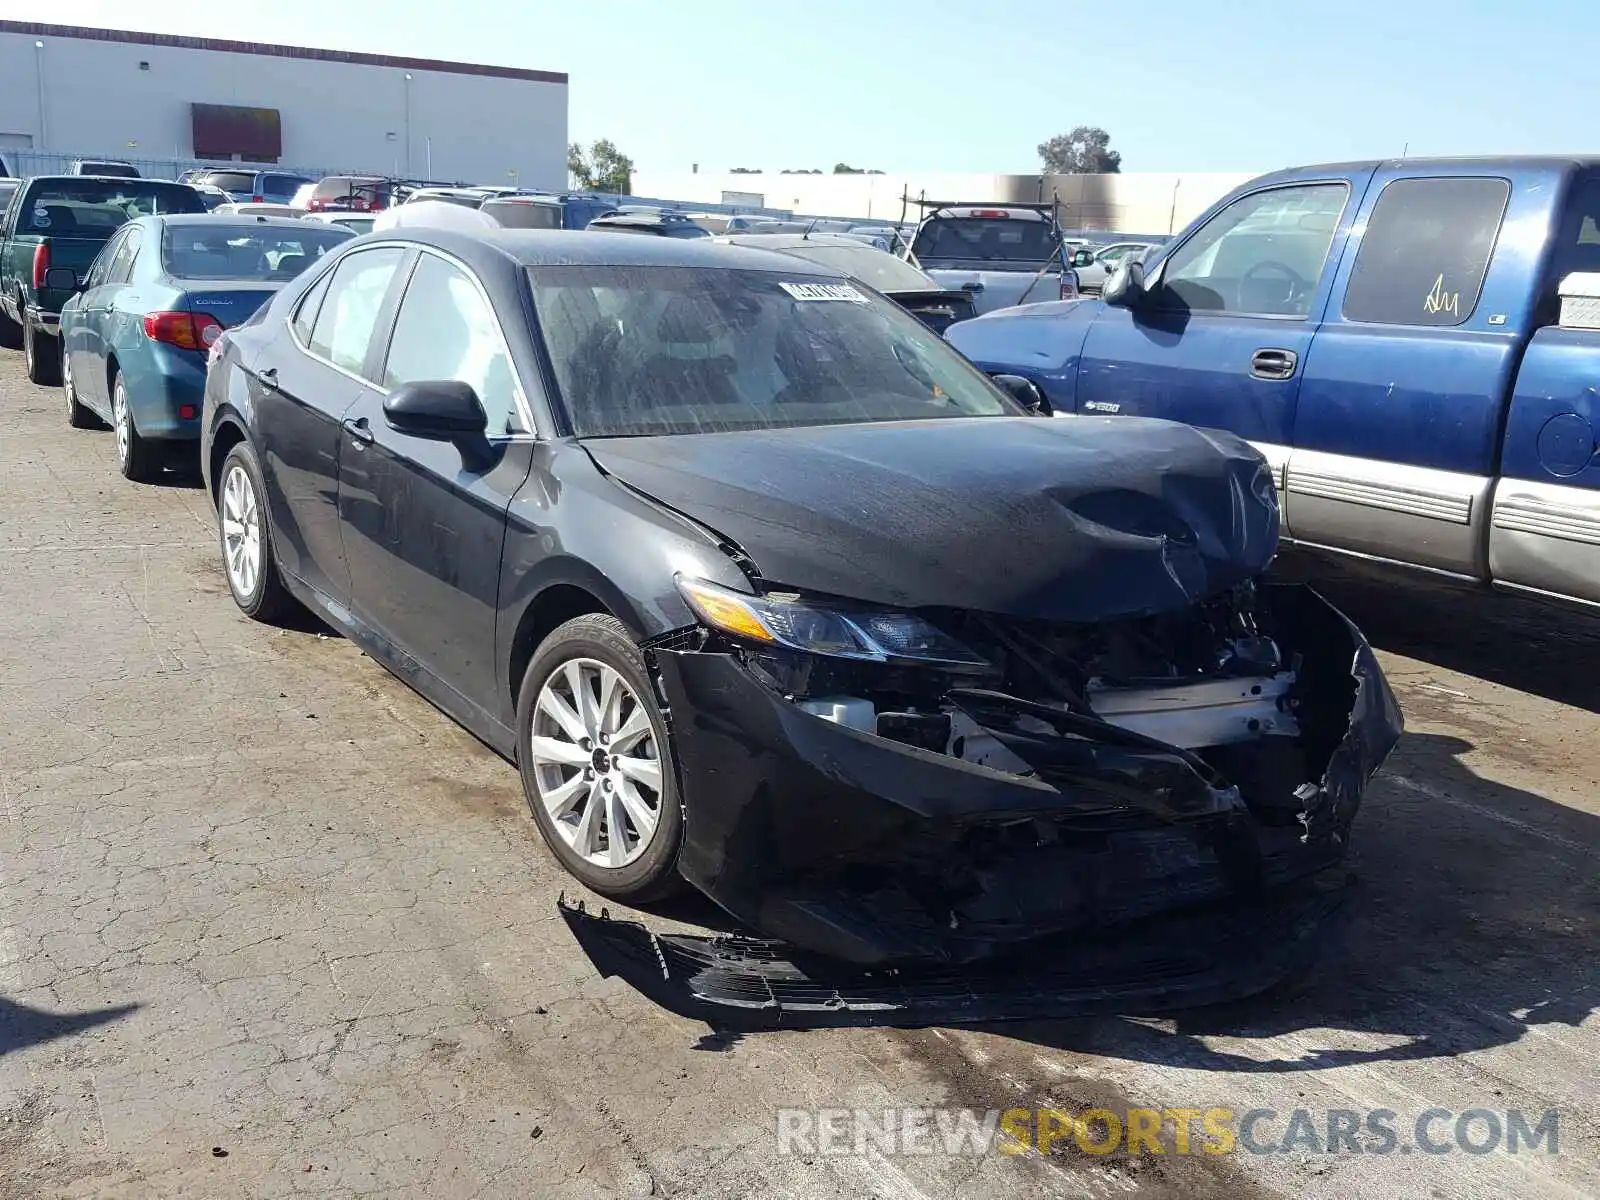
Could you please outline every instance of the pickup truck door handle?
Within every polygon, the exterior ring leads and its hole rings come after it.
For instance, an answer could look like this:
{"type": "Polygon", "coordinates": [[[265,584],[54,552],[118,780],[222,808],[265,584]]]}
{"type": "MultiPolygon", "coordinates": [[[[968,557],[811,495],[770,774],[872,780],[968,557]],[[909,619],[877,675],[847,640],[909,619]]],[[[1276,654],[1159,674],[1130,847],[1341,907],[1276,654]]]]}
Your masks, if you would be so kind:
{"type": "Polygon", "coordinates": [[[1265,348],[1256,351],[1251,360],[1251,375],[1256,378],[1270,380],[1286,380],[1292,378],[1296,370],[1298,358],[1294,351],[1281,349],[1265,348]]]}
{"type": "Polygon", "coordinates": [[[961,285],[960,290],[973,294],[981,293],[985,290],[985,286],[982,282],[972,281],[961,285]]]}
{"type": "Polygon", "coordinates": [[[346,432],[359,448],[372,444],[374,438],[367,417],[353,419],[347,418],[343,420],[342,425],[346,432]]]}

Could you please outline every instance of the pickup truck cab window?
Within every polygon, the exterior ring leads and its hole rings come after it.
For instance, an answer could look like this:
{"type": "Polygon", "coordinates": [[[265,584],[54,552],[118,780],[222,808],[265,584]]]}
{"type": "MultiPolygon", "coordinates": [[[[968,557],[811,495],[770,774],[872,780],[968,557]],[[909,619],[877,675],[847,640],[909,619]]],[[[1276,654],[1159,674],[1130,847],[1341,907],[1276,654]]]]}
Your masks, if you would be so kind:
{"type": "Polygon", "coordinates": [[[1167,260],[1156,300],[1158,307],[1183,311],[1305,318],[1309,313],[1348,194],[1345,183],[1321,183],[1304,186],[1282,187],[1246,195],[1216,214],[1167,260]]]}
{"type": "Polygon", "coordinates": [[[1445,327],[1463,324],[1474,312],[1511,192],[1507,180],[1490,177],[1426,178],[1396,180],[1384,186],[1367,221],[1341,309],[1346,320],[1369,323],[1445,327]]]}

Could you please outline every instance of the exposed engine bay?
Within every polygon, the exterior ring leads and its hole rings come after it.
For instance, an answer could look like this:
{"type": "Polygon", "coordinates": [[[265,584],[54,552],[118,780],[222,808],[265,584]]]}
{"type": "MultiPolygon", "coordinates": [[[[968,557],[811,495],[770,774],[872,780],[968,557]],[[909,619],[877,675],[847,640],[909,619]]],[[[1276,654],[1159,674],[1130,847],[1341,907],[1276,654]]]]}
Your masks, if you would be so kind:
{"type": "Polygon", "coordinates": [[[971,613],[937,614],[935,623],[994,666],[990,671],[967,669],[948,674],[778,652],[749,652],[746,661],[755,673],[809,714],[864,732],[1024,779],[1070,775],[1071,750],[1061,740],[1187,752],[1223,777],[1239,776],[1243,798],[1260,819],[1275,825],[1305,806],[1296,791],[1322,774],[1305,756],[1299,718],[1304,655],[1285,651],[1263,626],[1254,582],[1181,612],[1094,625],[1028,621],[971,613]]]}

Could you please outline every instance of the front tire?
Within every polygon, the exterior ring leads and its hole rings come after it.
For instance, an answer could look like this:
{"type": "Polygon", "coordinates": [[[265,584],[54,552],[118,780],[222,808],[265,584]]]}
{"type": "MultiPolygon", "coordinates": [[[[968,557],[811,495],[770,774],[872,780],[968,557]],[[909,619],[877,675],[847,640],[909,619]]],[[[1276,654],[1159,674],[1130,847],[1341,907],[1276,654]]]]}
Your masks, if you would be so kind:
{"type": "Polygon", "coordinates": [[[161,448],[139,434],[131,414],[124,374],[118,369],[112,384],[112,412],[120,472],[125,478],[137,482],[151,482],[160,475],[163,465],[161,448]]]}
{"type": "Polygon", "coordinates": [[[297,603],[283,584],[273,550],[262,476],[257,458],[248,442],[240,442],[229,452],[220,471],[218,486],[218,519],[224,568],[231,593],[240,610],[253,619],[272,624],[292,611],[297,603]]]}
{"type": "Polygon", "coordinates": [[[566,870],[595,892],[630,904],[657,899],[676,891],[682,882],[676,868],[684,827],[671,744],[641,652],[624,624],[608,614],[587,614],[565,622],[543,641],[524,675],[518,701],[518,762],[531,812],[547,844],[566,870]]]}
{"type": "Polygon", "coordinates": [[[29,321],[23,320],[23,345],[27,378],[38,386],[59,386],[61,369],[61,346],[59,338],[38,332],[29,321]]]}

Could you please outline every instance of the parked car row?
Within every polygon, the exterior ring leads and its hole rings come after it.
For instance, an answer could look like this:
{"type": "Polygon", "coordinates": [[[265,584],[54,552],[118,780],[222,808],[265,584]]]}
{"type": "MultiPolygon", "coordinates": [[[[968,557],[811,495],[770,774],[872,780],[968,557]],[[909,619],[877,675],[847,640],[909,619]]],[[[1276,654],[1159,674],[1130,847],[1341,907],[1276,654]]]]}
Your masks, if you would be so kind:
{"type": "Polygon", "coordinates": [[[777,252],[707,239],[401,223],[360,238],[300,219],[185,213],[150,212],[118,225],[65,306],[64,403],[74,424],[111,420],[124,467],[145,461],[155,433],[199,432],[199,466],[218,515],[219,560],[236,605],[261,621],[309,608],[519,767],[534,823],[565,869],[602,894],[638,903],[689,881],[742,921],[806,951],[860,964],[971,963],[1057,937],[1229,898],[1258,912],[1280,903],[1282,888],[1339,862],[1365,783],[1397,739],[1401,720],[1378,663],[1358,633],[1310,590],[1265,581],[1281,518],[1270,468],[1242,439],[1162,421],[1046,421],[1013,398],[1028,382],[991,379],[879,289],[923,292],[926,277],[859,240],[803,238],[777,252]]]}

